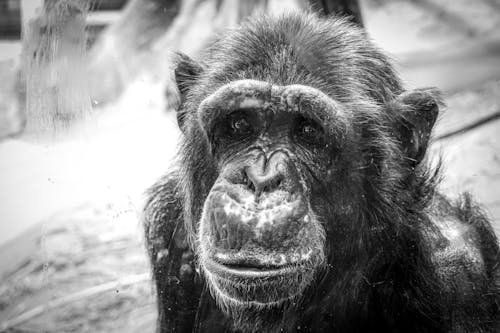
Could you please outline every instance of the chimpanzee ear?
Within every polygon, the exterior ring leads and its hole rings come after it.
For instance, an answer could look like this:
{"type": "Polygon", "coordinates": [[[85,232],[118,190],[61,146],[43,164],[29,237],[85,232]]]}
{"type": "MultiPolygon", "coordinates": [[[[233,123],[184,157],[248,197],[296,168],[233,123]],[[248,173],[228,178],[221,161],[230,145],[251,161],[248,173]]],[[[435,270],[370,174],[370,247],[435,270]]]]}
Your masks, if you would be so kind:
{"type": "Polygon", "coordinates": [[[402,149],[410,163],[414,165],[419,164],[425,155],[431,134],[432,129],[438,116],[439,111],[439,107],[443,105],[441,94],[436,88],[424,88],[402,93],[395,101],[390,104],[390,107],[396,120],[395,124],[393,124],[398,141],[402,143],[402,149]]]}
{"type": "Polygon", "coordinates": [[[176,84],[179,91],[180,97],[180,106],[177,111],[177,119],[179,127],[182,129],[186,114],[182,107],[186,99],[186,97],[190,89],[199,77],[203,71],[203,66],[183,53],[177,52],[173,61],[174,65],[174,71],[176,84]]]}

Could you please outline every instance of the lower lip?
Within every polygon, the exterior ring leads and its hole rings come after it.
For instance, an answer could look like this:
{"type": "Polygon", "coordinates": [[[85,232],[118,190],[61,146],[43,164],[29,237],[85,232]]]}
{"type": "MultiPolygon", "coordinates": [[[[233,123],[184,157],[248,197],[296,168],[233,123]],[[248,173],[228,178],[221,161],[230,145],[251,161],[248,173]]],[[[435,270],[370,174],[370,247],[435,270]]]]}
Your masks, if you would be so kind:
{"type": "Polygon", "coordinates": [[[236,268],[232,266],[221,264],[210,259],[207,259],[205,264],[208,271],[215,274],[220,277],[233,278],[257,279],[277,277],[292,273],[296,270],[296,267],[288,265],[286,266],[273,268],[265,267],[254,267],[236,268]]]}

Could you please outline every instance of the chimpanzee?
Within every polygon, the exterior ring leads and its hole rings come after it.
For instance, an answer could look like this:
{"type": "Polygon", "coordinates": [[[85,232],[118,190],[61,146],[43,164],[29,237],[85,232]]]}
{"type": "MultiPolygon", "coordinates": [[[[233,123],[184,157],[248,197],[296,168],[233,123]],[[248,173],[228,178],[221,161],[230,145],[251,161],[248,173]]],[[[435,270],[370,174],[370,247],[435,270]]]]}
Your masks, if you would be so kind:
{"type": "Polygon", "coordinates": [[[175,77],[182,100],[176,115],[182,135],[177,167],[150,189],[144,211],[145,232],[158,296],[160,332],[499,332],[500,276],[498,242],[487,219],[466,193],[453,202],[436,191],[440,168],[430,166],[424,155],[442,102],[436,89],[405,90],[387,57],[374,46],[364,31],[342,18],[320,18],[310,13],[254,18],[216,40],[199,63],[180,53],[175,56],[175,77]]]}

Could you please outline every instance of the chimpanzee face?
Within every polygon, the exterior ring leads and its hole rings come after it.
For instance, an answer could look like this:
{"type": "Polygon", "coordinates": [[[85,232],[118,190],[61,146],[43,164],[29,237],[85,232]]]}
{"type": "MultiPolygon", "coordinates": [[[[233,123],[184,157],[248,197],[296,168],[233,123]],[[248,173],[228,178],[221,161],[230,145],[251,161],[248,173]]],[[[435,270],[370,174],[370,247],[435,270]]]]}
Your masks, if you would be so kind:
{"type": "Polygon", "coordinates": [[[206,98],[199,106],[198,116],[218,165],[218,177],[205,202],[199,229],[200,261],[213,292],[225,302],[245,303],[263,305],[276,304],[299,295],[312,280],[317,270],[324,261],[324,229],[315,212],[310,199],[315,179],[324,179],[341,146],[347,131],[347,113],[341,106],[317,89],[301,85],[273,86],[264,82],[249,80],[240,80],[224,86],[206,98]]]}

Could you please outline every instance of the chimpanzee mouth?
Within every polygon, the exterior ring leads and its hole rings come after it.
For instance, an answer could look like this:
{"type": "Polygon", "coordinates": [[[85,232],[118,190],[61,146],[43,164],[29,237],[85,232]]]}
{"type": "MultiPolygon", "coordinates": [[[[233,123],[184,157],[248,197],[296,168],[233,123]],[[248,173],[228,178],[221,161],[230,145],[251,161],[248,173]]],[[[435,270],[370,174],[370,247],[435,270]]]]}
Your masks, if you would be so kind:
{"type": "Polygon", "coordinates": [[[253,263],[233,262],[229,262],[223,263],[217,260],[209,259],[205,261],[206,269],[213,274],[221,278],[234,280],[235,279],[267,279],[275,277],[281,277],[285,275],[292,274],[300,267],[296,264],[278,265],[258,265],[253,263]]]}
{"type": "Polygon", "coordinates": [[[284,302],[296,296],[309,284],[313,277],[313,269],[307,263],[299,263],[287,264],[279,266],[269,265],[259,265],[243,263],[222,263],[210,258],[205,258],[203,266],[211,288],[215,296],[226,302],[234,303],[240,306],[249,306],[253,305],[264,306],[279,306],[284,302]]]}

